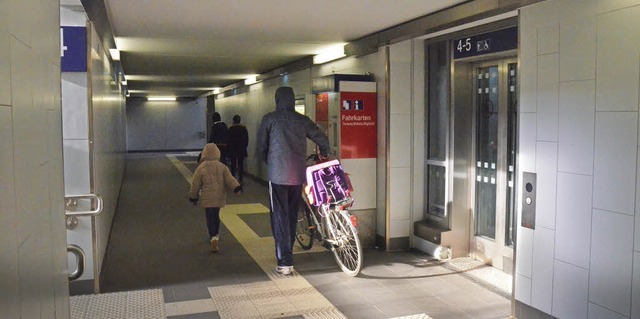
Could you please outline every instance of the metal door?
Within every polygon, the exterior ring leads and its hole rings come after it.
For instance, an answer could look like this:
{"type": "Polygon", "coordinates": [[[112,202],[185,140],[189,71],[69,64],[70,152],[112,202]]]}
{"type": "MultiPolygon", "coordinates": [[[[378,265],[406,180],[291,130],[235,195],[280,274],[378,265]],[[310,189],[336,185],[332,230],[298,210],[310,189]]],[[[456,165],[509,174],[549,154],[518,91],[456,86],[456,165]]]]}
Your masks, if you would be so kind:
{"type": "Polygon", "coordinates": [[[473,212],[472,221],[470,251],[472,256],[490,263],[503,270],[505,261],[509,262],[513,256],[513,189],[515,166],[515,134],[517,98],[516,94],[517,64],[514,59],[503,59],[473,64],[474,74],[473,96],[474,115],[472,151],[474,162],[474,182],[470,188],[471,207],[473,212]]]}

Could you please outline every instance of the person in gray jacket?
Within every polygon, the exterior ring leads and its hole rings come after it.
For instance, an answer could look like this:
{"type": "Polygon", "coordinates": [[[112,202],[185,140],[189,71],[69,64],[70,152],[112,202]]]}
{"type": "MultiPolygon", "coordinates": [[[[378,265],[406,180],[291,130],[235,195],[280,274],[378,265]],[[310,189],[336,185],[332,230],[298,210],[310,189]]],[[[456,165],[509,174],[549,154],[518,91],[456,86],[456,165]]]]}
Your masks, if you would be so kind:
{"type": "Polygon", "coordinates": [[[267,163],[267,173],[269,182],[271,227],[275,243],[277,263],[276,271],[285,275],[290,274],[293,270],[293,256],[292,249],[296,234],[297,213],[302,194],[302,186],[305,180],[306,158],[306,139],[308,138],[318,145],[320,158],[327,158],[329,151],[329,139],[314,122],[306,116],[295,112],[295,97],[292,87],[279,87],[275,94],[276,110],[267,114],[263,118],[258,131],[257,144],[258,158],[267,163]]]}

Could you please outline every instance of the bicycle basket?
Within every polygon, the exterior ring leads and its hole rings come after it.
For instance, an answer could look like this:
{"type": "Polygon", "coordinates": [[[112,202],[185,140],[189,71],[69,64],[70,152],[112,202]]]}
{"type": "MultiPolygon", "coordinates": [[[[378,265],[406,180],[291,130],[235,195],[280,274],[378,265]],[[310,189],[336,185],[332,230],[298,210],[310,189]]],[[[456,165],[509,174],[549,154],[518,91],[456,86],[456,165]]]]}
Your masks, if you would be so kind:
{"type": "Polygon", "coordinates": [[[318,206],[329,202],[329,204],[338,202],[350,196],[351,189],[349,180],[342,166],[338,160],[333,160],[307,167],[306,172],[307,185],[312,185],[312,193],[314,197],[313,205],[318,206]]]}

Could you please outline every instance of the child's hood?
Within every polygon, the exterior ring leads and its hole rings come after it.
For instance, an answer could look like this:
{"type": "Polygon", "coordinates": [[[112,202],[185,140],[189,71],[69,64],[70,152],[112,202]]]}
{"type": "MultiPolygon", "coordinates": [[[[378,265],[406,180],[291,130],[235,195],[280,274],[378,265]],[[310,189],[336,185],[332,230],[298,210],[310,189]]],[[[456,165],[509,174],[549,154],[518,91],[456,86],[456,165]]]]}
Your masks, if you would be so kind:
{"type": "Polygon", "coordinates": [[[221,153],[216,144],[212,143],[207,143],[209,144],[206,144],[202,152],[201,157],[201,161],[214,160],[220,160],[221,153]]]}

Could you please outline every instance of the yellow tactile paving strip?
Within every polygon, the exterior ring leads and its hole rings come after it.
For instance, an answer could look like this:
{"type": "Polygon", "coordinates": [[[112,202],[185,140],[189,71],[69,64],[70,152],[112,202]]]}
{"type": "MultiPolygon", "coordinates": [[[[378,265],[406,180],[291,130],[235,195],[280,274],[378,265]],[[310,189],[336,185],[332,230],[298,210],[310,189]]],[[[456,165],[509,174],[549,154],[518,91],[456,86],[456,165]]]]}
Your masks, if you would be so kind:
{"type": "MultiPolygon", "coordinates": [[[[307,318],[347,318],[334,306],[307,281],[295,272],[291,275],[285,276],[276,272],[275,246],[272,238],[261,238],[238,216],[244,214],[269,213],[269,209],[263,205],[255,204],[240,204],[228,205],[221,209],[221,221],[272,281],[247,284],[212,287],[209,288],[214,304],[221,318],[272,318],[301,315],[307,318]]],[[[183,175],[187,181],[191,182],[192,174],[175,156],[166,155],[183,175]]],[[[294,253],[306,252],[295,245],[294,253]]],[[[325,250],[323,247],[316,247],[309,252],[325,250]]]]}

